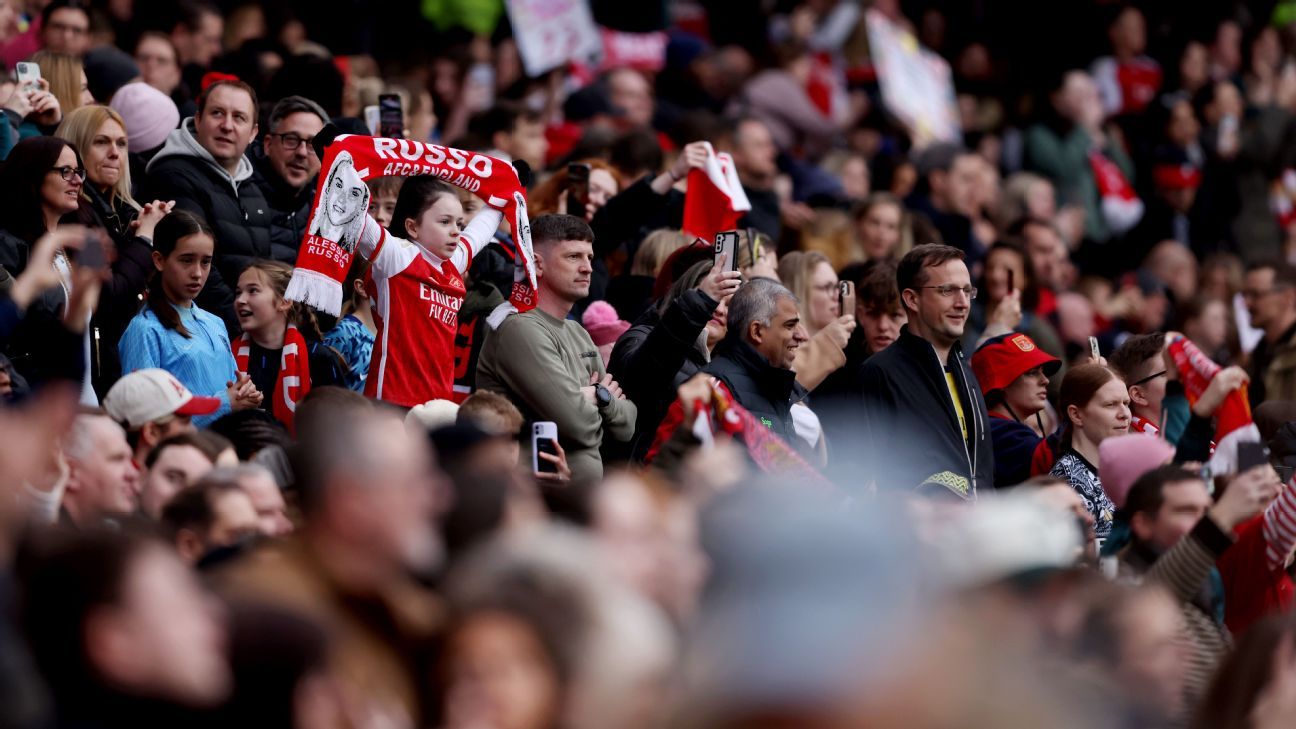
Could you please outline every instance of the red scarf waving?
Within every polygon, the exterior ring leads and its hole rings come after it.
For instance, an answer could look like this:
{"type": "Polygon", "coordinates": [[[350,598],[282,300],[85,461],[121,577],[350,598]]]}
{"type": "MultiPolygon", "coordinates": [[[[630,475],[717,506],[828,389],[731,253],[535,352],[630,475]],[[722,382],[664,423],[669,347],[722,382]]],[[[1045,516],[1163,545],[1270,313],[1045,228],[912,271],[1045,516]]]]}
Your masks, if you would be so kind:
{"type": "MultiPolygon", "coordinates": [[[[737,438],[758,468],[763,472],[780,474],[796,481],[832,492],[836,488],[789,445],[773,433],[748,411],[736,402],[725,385],[718,381],[712,381],[712,401],[709,405],[699,400],[694,403],[696,415],[691,427],[693,434],[708,448],[713,442],[715,432],[722,432],[737,438]]],[[[652,445],[644,461],[651,464],[663,446],[685,422],[682,404],[677,398],[659,426],[652,445]]]]}
{"type": "MultiPolygon", "coordinates": [[[[295,432],[294,421],[296,406],[310,391],[311,383],[308,344],[295,326],[289,325],[285,332],[280,365],[272,396],[272,415],[286,426],[290,434],[295,432]]],[[[240,372],[248,372],[252,342],[250,336],[245,333],[231,345],[240,372]]]]}
{"type": "Polygon", "coordinates": [[[329,126],[316,135],[319,143],[325,144],[321,170],[327,170],[318,188],[306,232],[300,247],[295,270],[284,297],[338,316],[343,298],[342,287],[366,219],[369,189],[360,182],[378,177],[431,175],[471,192],[492,207],[502,210],[511,227],[521,255],[517,257],[510,303],[520,312],[536,306],[534,264],[524,188],[513,165],[488,155],[403,139],[379,138],[356,135],[336,135],[336,128],[329,126]],[[360,199],[339,199],[348,190],[359,190],[360,199]]]}

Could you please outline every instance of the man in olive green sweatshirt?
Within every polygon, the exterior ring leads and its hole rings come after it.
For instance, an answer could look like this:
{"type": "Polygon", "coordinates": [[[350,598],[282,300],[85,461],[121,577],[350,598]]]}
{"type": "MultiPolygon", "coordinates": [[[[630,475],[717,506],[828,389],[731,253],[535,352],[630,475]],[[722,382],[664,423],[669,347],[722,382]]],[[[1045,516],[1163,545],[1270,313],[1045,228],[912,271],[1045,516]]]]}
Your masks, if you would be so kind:
{"type": "MultiPolygon", "coordinates": [[[[583,219],[568,215],[555,214],[538,217],[531,226],[538,280],[538,306],[533,310],[507,317],[484,341],[478,362],[477,387],[505,394],[523,413],[528,423],[554,421],[575,482],[601,478],[602,461],[599,449],[605,435],[627,443],[633,437],[637,411],[605,369],[597,348],[581,324],[566,318],[576,302],[588,296],[593,258],[593,232],[583,219]]],[[[531,447],[527,436],[523,448],[531,447]]]]}

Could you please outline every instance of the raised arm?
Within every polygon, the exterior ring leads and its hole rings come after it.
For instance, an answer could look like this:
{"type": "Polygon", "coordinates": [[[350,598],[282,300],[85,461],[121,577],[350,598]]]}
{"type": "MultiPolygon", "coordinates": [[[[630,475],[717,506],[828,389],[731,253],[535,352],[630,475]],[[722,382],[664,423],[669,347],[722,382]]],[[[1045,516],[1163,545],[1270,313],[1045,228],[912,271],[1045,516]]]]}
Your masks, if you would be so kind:
{"type": "Polygon", "coordinates": [[[473,260],[481,250],[495,240],[494,236],[503,218],[503,212],[497,209],[487,206],[480,211],[465,228],[460,237],[460,244],[451,261],[461,273],[467,271],[473,260]]]}

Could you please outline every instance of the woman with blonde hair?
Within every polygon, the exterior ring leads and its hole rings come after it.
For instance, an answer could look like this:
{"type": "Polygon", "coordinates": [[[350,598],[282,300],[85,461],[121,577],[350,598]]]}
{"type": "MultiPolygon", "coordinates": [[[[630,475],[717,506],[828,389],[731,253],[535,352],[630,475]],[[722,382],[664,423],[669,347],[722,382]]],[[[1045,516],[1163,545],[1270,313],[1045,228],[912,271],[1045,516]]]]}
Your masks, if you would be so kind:
{"type": "Polygon", "coordinates": [[[810,336],[810,341],[799,350],[793,363],[798,382],[811,391],[846,362],[845,348],[856,325],[853,296],[847,303],[847,313],[842,313],[838,296],[838,277],[826,255],[816,251],[796,251],[785,254],[779,261],[778,268],[779,278],[798,299],[801,321],[810,336]]]}
{"type": "Polygon", "coordinates": [[[42,76],[49,84],[49,90],[56,97],[65,116],[78,108],[95,103],[93,96],[89,90],[89,86],[82,61],[74,55],[41,50],[34,54],[29,61],[38,65],[42,76]]]}
{"type": "Polygon", "coordinates": [[[634,323],[652,305],[653,291],[657,276],[670,256],[691,243],[691,238],[677,229],[661,228],[648,234],[635,252],[629,272],[613,278],[608,285],[606,299],[616,310],[622,319],[634,323]]]}
{"type": "Polygon", "coordinates": [[[156,225],[170,212],[174,202],[153,201],[142,207],[132,198],[128,154],[127,130],[121,116],[106,106],[88,105],[66,113],[54,136],[69,143],[80,152],[84,173],[78,210],[64,217],[64,222],[74,222],[103,231],[115,251],[111,268],[113,276],[104,283],[92,322],[92,341],[103,343],[92,350],[93,379],[97,389],[103,391],[120,376],[120,360],[115,346],[139,308],[140,296],[154,267],[152,261],[152,242],[156,225]]]}

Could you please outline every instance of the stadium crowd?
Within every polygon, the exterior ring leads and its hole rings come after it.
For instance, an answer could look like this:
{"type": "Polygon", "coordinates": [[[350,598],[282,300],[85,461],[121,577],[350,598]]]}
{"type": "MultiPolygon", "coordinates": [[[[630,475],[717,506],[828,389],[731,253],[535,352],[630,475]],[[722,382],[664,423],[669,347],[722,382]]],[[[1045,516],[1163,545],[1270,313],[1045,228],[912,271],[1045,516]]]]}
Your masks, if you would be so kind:
{"type": "Polygon", "coordinates": [[[24,729],[265,725],[301,729],[625,729],[810,727],[1290,727],[1296,707],[1296,4],[1285,0],[1185,6],[1155,2],[963,3],[842,0],[442,0],[408,1],[0,0],[0,413],[0,726],[24,729]],[[580,19],[603,52],[579,55],[547,35],[545,13],[580,19]],[[545,66],[540,43],[568,54],[545,66]]]}

